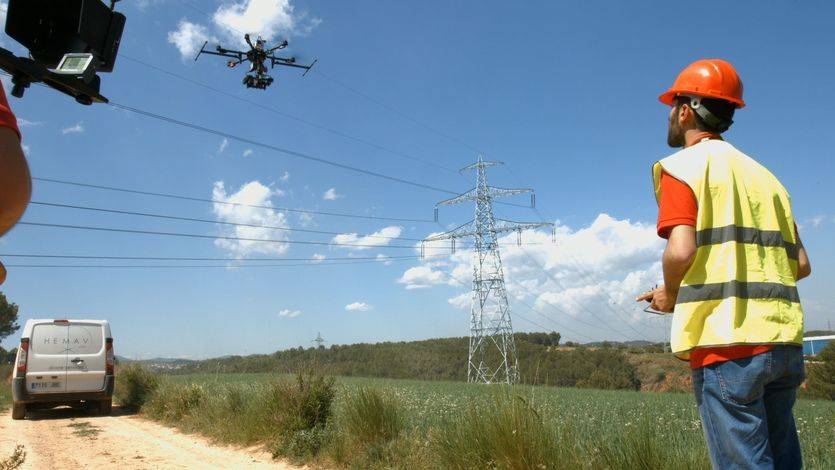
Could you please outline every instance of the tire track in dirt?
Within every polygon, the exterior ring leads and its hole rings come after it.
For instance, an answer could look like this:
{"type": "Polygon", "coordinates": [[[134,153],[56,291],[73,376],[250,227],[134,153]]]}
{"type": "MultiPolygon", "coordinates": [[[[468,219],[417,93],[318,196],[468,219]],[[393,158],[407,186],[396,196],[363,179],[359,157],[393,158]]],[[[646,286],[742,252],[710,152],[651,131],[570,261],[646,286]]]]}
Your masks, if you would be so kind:
{"type": "Polygon", "coordinates": [[[269,454],[258,448],[243,449],[214,445],[202,437],[185,434],[134,415],[127,414],[114,407],[112,416],[91,416],[84,411],[65,408],[30,412],[25,420],[12,420],[10,412],[0,415],[0,460],[11,455],[16,445],[22,444],[27,452],[23,469],[107,467],[125,469],[172,468],[207,468],[222,469],[245,468],[299,469],[281,461],[274,461],[269,454]]]}

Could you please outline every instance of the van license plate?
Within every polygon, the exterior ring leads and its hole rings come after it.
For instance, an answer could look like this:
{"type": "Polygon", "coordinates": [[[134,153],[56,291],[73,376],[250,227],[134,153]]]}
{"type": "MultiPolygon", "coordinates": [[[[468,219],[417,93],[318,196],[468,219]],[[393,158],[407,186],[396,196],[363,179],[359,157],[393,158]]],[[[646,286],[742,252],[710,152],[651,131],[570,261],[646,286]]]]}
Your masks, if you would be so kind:
{"type": "Polygon", "coordinates": [[[53,381],[51,382],[30,382],[30,390],[44,390],[60,388],[62,383],[58,381],[53,381]]]}

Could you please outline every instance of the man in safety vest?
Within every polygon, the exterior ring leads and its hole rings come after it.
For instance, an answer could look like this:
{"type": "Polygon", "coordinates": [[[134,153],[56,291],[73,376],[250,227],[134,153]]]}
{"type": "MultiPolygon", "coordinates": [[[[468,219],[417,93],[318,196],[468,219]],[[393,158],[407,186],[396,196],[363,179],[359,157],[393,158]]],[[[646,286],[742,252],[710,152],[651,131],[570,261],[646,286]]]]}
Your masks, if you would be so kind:
{"type": "Polygon", "coordinates": [[[744,107],[742,83],[733,66],[724,60],[713,59],[696,61],[683,70],[671,88],[659,98],[672,108],[669,119],[668,145],[683,149],[653,165],[654,189],[659,206],[658,235],[668,240],[662,261],[665,284],[637,298],[651,302],[652,309],[673,313],[670,347],[676,356],[691,363],[693,386],[713,468],[801,468],[801,452],[792,412],[797,387],[805,380],[802,352],[803,313],[795,282],[811,273],[808,257],[799,239],[788,192],[768,169],[723,140],[721,134],[731,126],[735,109],[744,107]]]}

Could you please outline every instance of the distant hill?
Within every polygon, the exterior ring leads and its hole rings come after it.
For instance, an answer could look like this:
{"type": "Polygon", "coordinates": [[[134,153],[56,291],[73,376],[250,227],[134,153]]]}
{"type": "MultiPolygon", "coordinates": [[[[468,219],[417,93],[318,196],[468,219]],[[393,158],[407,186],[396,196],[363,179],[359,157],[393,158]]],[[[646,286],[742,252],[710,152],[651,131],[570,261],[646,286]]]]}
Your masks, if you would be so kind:
{"type": "MultiPolygon", "coordinates": [[[[292,373],[312,367],[322,373],[345,376],[359,376],[409,379],[467,381],[466,353],[469,339],[464,337],[405,342],[387,342],[372,344],[334,345],[327,348],[295,348],[268,354],[215,358],[183,364],[173,373],[231,373],[254,372],[292,373]]],[[[520,367],[520,376],[523,382],[548,385],[637,389],[641,386],[636,367],[631,363],[625,348],[619,348],[616,342],[591,348],[583,346],[575,347],[560,346],[558,333],[517,333],[515,337],[520,367]]],[[[661,346],[641,342],[641,348],[631,347],[633,353],[649,351],[661,352],[661,346]]]]}
{"type": "Polygon", "coordinates": [[[176,358],[162,358],[164,357],[148,359],[132,359],[117,355],[117,362],[121,364],[136,363],[141,364],[153,370],[176,370],[196,362],[195,360],[176,358]]]}

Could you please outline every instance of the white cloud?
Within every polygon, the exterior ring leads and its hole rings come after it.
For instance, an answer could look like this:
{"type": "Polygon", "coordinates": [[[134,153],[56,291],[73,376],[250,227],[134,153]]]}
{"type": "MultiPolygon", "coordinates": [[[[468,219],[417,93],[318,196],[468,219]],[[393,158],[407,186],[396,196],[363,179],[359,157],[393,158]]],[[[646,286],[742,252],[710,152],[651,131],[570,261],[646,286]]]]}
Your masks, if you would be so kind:
{"type": "Polygon", "coordinates": [[[447,302],[451,305],[457,309],[464,310],[469,310],[471,306],[472,294],[469,292],[467,292],[448,299],[447,302]]]}
{"type": "Polygon", "coordinates": [[[817,228],[821,226],[822,223],[826,220],[826,216],[824,215],[818,215],[810,219],[810,223],[813,228],[817,228]]]}
{"type": "Polygon", "coordinates": [[[405,285],[407,290],[427,288],[436,285],[446,283],[447,276],[443,271],[437,270],[433,270],[431,266],[423,265],[407,269],[397,282],[405,285]]]}
{"type": "Polygon", "coordinates": [[[179,21],[177,29],[168,33],[167,40],[177,48],[183,59],[192,59],[197,53],[206,41],[216,40],[209,32],[205,26],[182,19],[179,21]]]}
{"type": "Polygon", "coordinates": [[[17,122],[20,127],[36,127],[40,126],[44,123],[40,121],[30,121],[26,119],[18,117],[17,122]]]}
{"type": "Polygon", "coordinates": [[[313,261],[314,259],[316,263],[317,262],[320,262],[326,259],[326,256],[322,254],[316,253],[312,256],[313,261]]]}
{"type": "Polygon", "coordinates": [[[0,20],[1,24],[5,25],[8,11],[8,2],[2,1],[0,1],[0,20]]]}
{"type": "Polygon", "coordinates": [[[289,181],[290,177],[290,175],[288,171],[284,171],[284,172],[280,178],[281,182],[285,182],[289,181]]]}
{"type": "MultiPolygon", "coordinates": [[[[291,0],[234,0],[222,2],[212,16],[211,25],[190,22],[186,19],[180,19],[177,29],[168,33],[168,42],[176,46],[184,59],[194,57],[205,41],[219,42],[217,35],[231,43],[231,47],[245,47],[244,33],[249,33],[254,41],[259,35],[272,45],[285,38],[293,36],[306,36],[321,24],[321,19],[310,16],[306,11],[296,12],[291,0]]],[[[140,0],[139,8],[143,9],[162,0],[140,0]]]]}
{"type": "Polygon", "coordinates": [[[248,157],[252,155],[253,153],[253,149],[249,148],[246,148],[242,154],[243,157],[248,157]]]}
{"type": "Polygon", "coordinates": [[[217,10],[212,17],[214,25],[230,39],[243,44],[242,32],[256,36],[260,36],[269,41],[275,41],[293,35],[305,36],[321,23],[320,19],[311,17],[305,12],[296,13],[291,0],[240,0],[222,4],[217,10]]]}
{"type": "MultiPolygon", "coordinates": [[[[558,326],[530,311],[520,301],[527,303],[559,323],[588,337],[597,339],[626,340],[624,336],[612,331],[617,330],[632,338],[661,340],[665,337],[662,322],[640,310],[645,306],[634,303],[634,297],[662,281],[660,258],[665,243],[655,235],[655,225],[616,219],[601,213],[589,226],[576,229],[557,223],[556,243],[552,243],[551,234],[546,231],[525,231],[522,235],[523,246],[517,246],[516,233],[499,238],[507,290],[513,309],[526,317],[559,330],[558,326]]],[[[470,289],[472,282],[472,252],[461,248],[454,254],[448,253],[448,241],[426,245],[426,259],[419,265],[406,269],[397,281],[407,289],[424,289],[436,286],[453,287],[456,292],[447,302],[456,308],[468,310],[470,306],[470,289]]],[[[588,340],[566,331],[563,335],[574,340],[588,340]]],[[[531,328],[528,324],[516,322],[516,326],[531,328]]]]}
{"type": "Polygon", "coordinates": [[[300,316],[302,312],[298,310],[282,309],[284,310],[279,311],[278,315],[282,317],[290,318],[294,318],[300,316]]]}
{"type": "Polygon", "coordinates": [[[312,225],[313,225],[313,221],[314,219],[312,215],[308,213],[299,213],[298,216],[299,222],[302,227],[308,227],[312,225]]]}
{"type": "Polygon", "coordinates": [[[373,306],[364,302],[354,302],[345,306],[345,310],[351,312],[357,312],[355,311],[364,312],[369,311],[373,309],[373,306]]]}
{"type": "Polygon", "coordinates": [[[349,233],[336,235],[332,239],[332,243],[347,245],[363,245],[361,246],[346,246],[342,248],[353,250],[366,250],[375,247],[387,246],[391,243],[393,238],[399,237],[402,232],[402,227],[396,226],[388,226],[368,235],[361,236],[356,233],[349,233]]]}
{"type": "Polygon", "coordinates": [[[219,145],[219,147],[217,153],[220,154],[224,153],[224,152],[227,148],[229,144],[229,143],[228,139],[224,137],[219,145]]]}
{"type": "Polygon", "coordinates": [[[74,125],[63,129],[61,130],[62,134],[67,135],[65,134],[78,133],[83,133],[84,131],[83,122],[79,122],[74,125]]]}
{"type": "Polygon", "coordinates": [[[27,157],[31,154],[30,153],[31,149],[29,145],[25,144],[22,143],[21,146],[24,153],[27,157]]]}
{"type": "MultiPolygon", "coordinates": [[[[252,181],[243,185],[238,191],[232,194],[228,194],[223,182],[219,181],[214,184],[213,191],[213,199],[238,204],[244,204],[248,206],[214,203],[213,211],[218,221],[273,227],[289,227],[285,213],[263,208],[251,207],[256,206],[273,207],[271,198],[276,192],[257,181],[252,181]]],[[[230,240],[218,238],[214,241],[217,246],[227,250],[237,257],[244,257],[259,253],[281,255],[289,249],[289,244],[277,242],[264,242],[244,240],[230,240]]],[[[238,226],[231,226],[223,230],[223,235],[237,238],[283,240],[289,239],[286,231],[260,227],[238,226]]]]}
{"type": "Polygon", "coordinates": [[[390,266],[392,263],[392,261],[389,256],[383,254],[379,254],[376,257],[376,261],[380,262],[386,266],[390,266]]]}
{"type": "Polygon", "coordinates": [[[335,188],[329,188],[322,196],[323,200],[331,201],[343,198],[344,196],[340,194],[338,194],[335,188]]]}
{"type": "Polygon", "coordinates": [[[148,8],[161,4],[165,2],[165,0],[136,0],[134,3],[138,10],[144,13],[148,8]]]}

